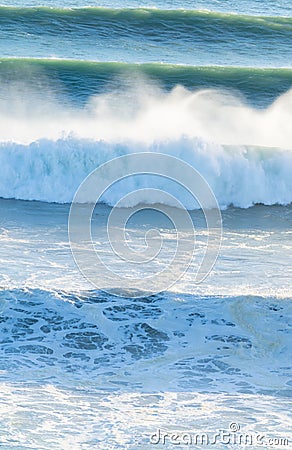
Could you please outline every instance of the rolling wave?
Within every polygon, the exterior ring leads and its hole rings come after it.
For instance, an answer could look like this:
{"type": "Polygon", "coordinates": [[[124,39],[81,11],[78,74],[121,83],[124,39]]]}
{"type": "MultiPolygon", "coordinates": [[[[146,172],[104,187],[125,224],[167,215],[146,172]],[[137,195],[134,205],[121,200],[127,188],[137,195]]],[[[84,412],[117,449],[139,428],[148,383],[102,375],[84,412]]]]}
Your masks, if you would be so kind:
{"type": "Polygon", "coordinates": [[[211,66],[195,66],[153,63],[133,64],[118,62],[102,62],[71,60],[53,59],[15,58],[0,58],[0,80],[2,88],[2,100],[7,92],[11,92],[10,86],[25,81],[25,85],[39,86],[40,90],[45,86],[50,87],[50,92],[62,97],[69,97],[70,102],[86,103],[90,96],[119,88],[125,82],[129,84],[138,77],[146,77],[157,83],[164,89],[169,90],[178,85],[182,85],[190,89],[215,88],[232,90],[242,94],[252,105],[259,107],[265,107],[292,86],[292,68],[270,68],[211,66]]]}
{"type": "MultiPolygon", "coordinates": [[[[231,205],[246,207],[256,203],[273,204],[289,204],[292,200],[292,190],[290,169],[292,162],[291,106],[292,90],[282,95],[268,108],[260,110],[249,107],[239,98],[228,93],[209,89],[190,92],[179,85],[169,92],[162,91],[157,85],[140,80],[121,90],[92,96],[84,108],[68,107],[52,100],[50,92],[41,91],[36,87],[39,97],[33,100],[34,93],[21,86],[14,90],[10,97],[0,105],[0,158],[1,170],[0,193],[2,197],[65,203],[71,201],[78,186],[89,173],[101,164],[115,157],[141,151],[157,152],[177,156],[195,167],[206,179],[213,189],[222,208],[231,205]]],[[[107,203],[114,204],[120,192],[119,188],[104,199],[107,203]]],[[[188,208],[192,208],[187,199],[182,199],[188,208]]],[[[143,202],[148,202],[148,198],[142,198],[143,202]]],[[[85,201],[94,201],[90,198],[85,201]]]]}
{"type": "MultiPolygon", "coordinates": [[[[257,16],[188,10],[87,8],[59,8],[37,7],[32,8],[0,7],[0,33],[7,52],[17,56],[16,47],[26,58],[0,58],[0,79],[2,87],[0,102],[0,161],[2,169],[0,192],[1,197],[64,203],[70,202],[78,186],[94,168],[114,157],[139,151],[161,152],[182,158],[201,172],[213,189],[222,208],[231,205],[246,207],[256,203],[273,204],[291,203],[291,183],[288,168],[291,163],[291,91],[283,95],[292,85],[292,68],[274,68],[287,61],[287,43],[292,37],[292,19],[285,17],[257,16]],[[259,64],[272,58],[273,67],[247,67],[250,55],[259,64]],[[225,66],[208,66],[208,60],[224,62],[225,66]],[[241,62],[240,57],[246,66],[228,66],[228,61],[241,62]],[[242,94],[254,105],[265,109],[258,109],[248,106],[242,94]],[[160,64],[158,54],[162,61],[172,60],[177,64],[160,64]],[[198,52],[205,64],[200,67],[198,52]],[[28,58],[41,55],[46,55],[43,59],[28,58]],[[117,62],[102,62],[105,57],[107,61],[111,58],[117,62]],[[96,62],[88,61],[90,54],[96,62]]],[[[114,191],[102,200],[113,205],[117,196],[114,191]]]]}
{"type": "MultiPolygon", "coordinates": [[[[290,0],[275,0],[272,2],[259,2],[259,0],[251,0],[235,3],[234,0],[224,0],[224,2],[218,2],[218,0],[196,0],[196,9],[201,10],[208,10],[226,13],[230,11],[239,14],[281,16],[291,16],[291,4],[290,0]]],[[[99,5],[105,8],[114,8],[121,9],[130,8],[134,9],[143,8],[150,9],[150,8],[169,9],[178,9],[193,10],[194,6],[193,0],[143,0],[116,0],[113,6],[112,0],[103,0],[99,2],[99,5]]],[[[86,5],[81,0],[50,0],[46,3],[55,8],[82,8],[86,5]]],[[[41,4],[39,0],[14,0],[12,4],[16,7],[39,7],[41,4]]],[[[97,3],[96,0],[87,0],[86,7],[96,7],[97,3]]],[[[11,0],[2,0],[1,5],[11,6],[11,0]]]]}
{"type": "Polygon", "coordinates": [[[75,19],[80,23],[84,22],[89,25],[92,21],[94,22],[99,19],[119,21],[135,21],[143,22],[145,26],[149,22],[155,23],[155,21],[166,26],[163,21],[166,20],[181,22],[183,26],[200,24],[203,21],[219,21],[223,24],[231,24],[238,26],[244,24],[249,26],[251,32],[253,26],[265,27],[279,30],[280,26],[283,32],[286,28],[291,31],[292,25],[292,18],[288,17],[260,15],[261,16],[212,11],[206,10],[176,9],[138,8],[115,8],[93,7],[63,8],[44,6],[28,7],[0,6],[0,16],[8,19],[15,20],[24,18],[33,20],[34,23],[41,22],[44,18],[54,18],[61,21],[64,16],[68,20],[75,19]]]}
{"type": "Polygon", "coordinates": [[[18,56],[45,57],[49,54],[64,58],[110,60],[133,62],[149,62],[160,61],[170,63],[211,64],[209,63],[236,65],[254,65],[264,60],[268,63],[272,57],[274,65],[281,66],[287,62],[287,50],[292,38],[292,19],[288,17],[229,14],[210,11],[142,9],[81,8],[58,8],[38,7],[30,8],[0,7],[0,35],[4,44],[0,46],[2,56],[18,56]]]}
{"type": "Polygon", "coordinates": [[[164,10],[152,8],[130,8],[116,9],[97,7],[67,8],[55,8],[43,6],[37,7],[14,7],[0,6],[0,23],[5,27],[14,23],[21,27],[27,27],[33,35],[40,29],[44,32],[51,32],[58,31],[64,33],[74,31],[74,28],[81,29],[83,33],[92,31],[96,32],[101,28],[106,36],[114,34],[131,34],[136,32],[147,35],[155,33],[155,40],[166,35],[180,37],[186,40],[197,33],[207,38],[210,32],[215,44],[218,31],[223,39],[225,32],[230,38],[230,34],[238,33],[242,36],[251,36],[278,38],[284,37],[286,32],[288,38],[292,34],[292,18],[277,16],[259,16],[209,11],[174,9],[164,10]]]}

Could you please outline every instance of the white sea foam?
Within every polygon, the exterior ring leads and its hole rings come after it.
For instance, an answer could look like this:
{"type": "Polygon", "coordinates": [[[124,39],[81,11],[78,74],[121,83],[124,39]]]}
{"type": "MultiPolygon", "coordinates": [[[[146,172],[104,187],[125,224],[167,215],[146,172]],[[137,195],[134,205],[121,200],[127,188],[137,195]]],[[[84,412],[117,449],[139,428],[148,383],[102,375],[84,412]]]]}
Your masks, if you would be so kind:
{"type": "MultiPolygon", "coordinates": [[[[281,96],[267,109],[257,110],[246,105],[243,100],[230,94],[212,90],[189,91],[179,86],[167,94],[148,82],[139,80],[132,88],[92,97],[84,109],[65,107],[50,99],[50,91],[41,103],[41,96],[19,84],[8,96],[9,102],[2,101],[0,108],[0,160],[1,168],[0,197],[65,203],[71,201],[78,186],[91,171],[101,164],[117,156],[144,151],[159,152],[179,157],[195,167],[206,179],[212,188],[222,209],[231,204],[241,207],[248,207],[254,203],[275,204],[289,204],[292,200],[292,145],[292,90],[281,96]]],[[[154,182],[152,178],[137,178],[124,182],[108,191],[102,199],[112,205],[124,194],[135,188],[156,187],[170,191],[191,209],[195,206],[188,195],[181,193],[181,189],[159,179],[154,182]]],[[[160,200],[145,198],[142,191],[135,201],[150,203],[160,200]]],[[[88,202],[97,200],[89,197],[88,202]]]]}

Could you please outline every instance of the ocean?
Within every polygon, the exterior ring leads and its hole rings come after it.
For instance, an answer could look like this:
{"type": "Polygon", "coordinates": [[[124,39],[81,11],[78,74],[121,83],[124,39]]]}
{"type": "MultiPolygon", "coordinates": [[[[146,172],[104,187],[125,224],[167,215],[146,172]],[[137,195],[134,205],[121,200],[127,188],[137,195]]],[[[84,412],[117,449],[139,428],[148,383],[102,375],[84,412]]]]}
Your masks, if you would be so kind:
{"type": "Polygon", "coordinates": [[[190,1],[164,0],[89,0],[1,0],[0,13],[0,137],[0,449],[75,450],[204,448],[225,449],[289,448],[291,444],[291,371],[292,127],[292,6],[289,0],[190,1]]]}

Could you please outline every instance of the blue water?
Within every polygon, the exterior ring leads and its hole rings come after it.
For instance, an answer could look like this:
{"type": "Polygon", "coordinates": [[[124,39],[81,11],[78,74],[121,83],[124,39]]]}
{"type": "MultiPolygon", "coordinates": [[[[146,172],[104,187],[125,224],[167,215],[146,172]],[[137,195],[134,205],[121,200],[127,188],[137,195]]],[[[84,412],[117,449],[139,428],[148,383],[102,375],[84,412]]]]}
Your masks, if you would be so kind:
{"type": "MultiPolygon", "coordinates": [[[[289,430],[291,403],[291,270],[292,68],[291,64],[292,8],[290,0],[266,1],[124,1],[1,1],[0,13],[0,447],[4,449],[152,449],[150,437],[159,431],[214,434],[219,430],[233,430],[231,443],[218,442],[215,449],[242,448],[236,430],[253,437],[249,448],[286,448],[292,438],[289,430]],[[84,278],[74,262],[68,239],[68,214],[75,191],[92,170],[115,157],[130,156],[136,152],[160,153],[181,159],[200,172],[212,188],[222,213],[223,231],[221,250],[213,270],[204,282],[196,285],[193,265],[174,285],[162,292],[133,299],[118,285],[118,296],[100,290],[84,278]],[[258,433],[263,435],[263,445],[255,441],[258,433]]],[[[98,253],[106,255],[109,268],[124,277],[141,277],[140,266],[121,261],[108,245],[106,225],[116,201],[134,191],[136,195],[124,204],[130,215],[135,204],[146,204],[146,210],[131,219],[127,229],[139,253],[145,251],[145,239],[154,227],[165,238],[170,252],[175,244],[173,226],[152,211],[151,204],[164,201],[170,216],[177,214],[173,205],[161,197],[147,194],[148,187],[167,190],[187,208],[196,233],[196,255],[202,259],[206,246],[206,226],[203,215],[177,185],[145,175],[129,178],[107,190],[92,217],[92,234],[98,253]]],[[[78,205],[80,231],[87,206],[78,205]]],[[[175,448],[169,437],[156,448],[175,448]]],[[[185,225],[182,239],[187,239],[193,229],[185,225]]],[[[93,192],[87,191],[84,202],[95,201],[93,192]]],[[[167,264],[171,256],[166,252],[158,264],[167,264]]],[[[165,171],[164,160],[154,170],[165,171]]],[[[192,448],[211,448],[206,442],[192,448]]],[[[178,262],[183,265],[186,254],[180,254],[178,262]]]]}

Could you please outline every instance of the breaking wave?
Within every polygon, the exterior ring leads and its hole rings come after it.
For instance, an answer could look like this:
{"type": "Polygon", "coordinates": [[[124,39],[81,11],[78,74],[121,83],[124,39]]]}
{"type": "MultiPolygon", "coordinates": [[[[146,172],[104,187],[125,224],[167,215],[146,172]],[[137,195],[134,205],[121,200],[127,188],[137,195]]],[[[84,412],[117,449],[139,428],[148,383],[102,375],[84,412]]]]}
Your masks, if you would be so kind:
{"type": "MultiPolygon", "coordinates": [[[[48,92],[44,102],[44,91],[40,98],[19,86],[14,86],[8,101],[2,101],[0,109],[1,130],[0,155],[1,172],[0,197],[63,203],[70,202],[79,185],[89,173],[101,164],[115,157],[142,151],[158,152],[178,157],[195,167],[206,179],[212,188],[222,209],[228,206],[248,207],[256,203],[271,204],[289,204],[292,200],[292,182],[291,175],[292,159],[291,142],[292,90],[282,95],[268,108],[260,110],[252,108],[230,93],[213,90],[203,90],[192,92],[180,86],[167,93],[149,82],[141,80],[130,88],[110,93],[93,96],[84,108],[69,108],[51,100],[48,92]]],[[[136,188],[153,187],[153,179],[131,180],[123,185],[126,194],[134,182],[136,188]]],[[[116,185],[102,200],[111,205],[115,204],[120,187],[116,185]]],[[[182,200],[187,208],[192,209],[186,197],[182,200]]],[[[151,199],[143,198],[136,200],[151,203],[151,199]]],[[[164,187],[160,179],[157,183],[160,189],[164,187]]],[[[87,201],[96,201],[88,197],[87,201]]]]}

